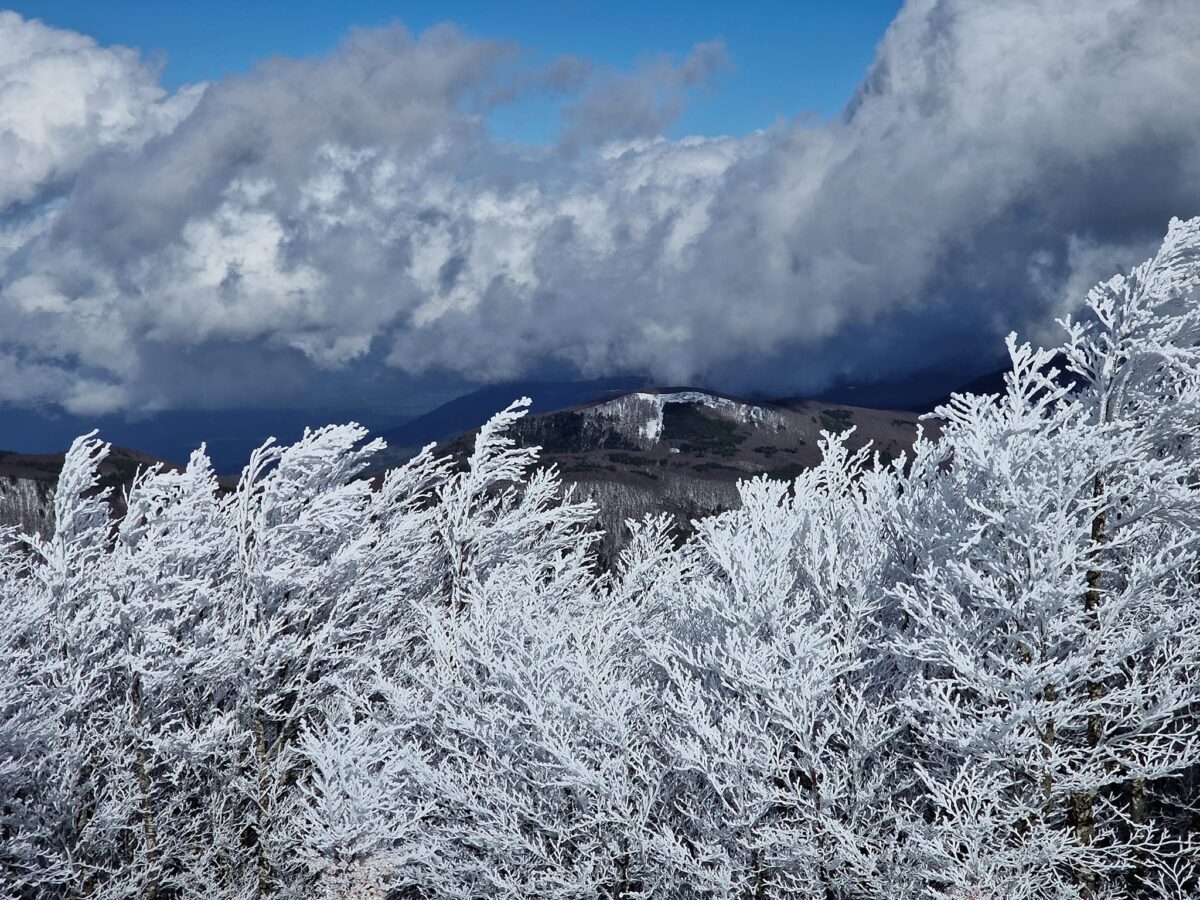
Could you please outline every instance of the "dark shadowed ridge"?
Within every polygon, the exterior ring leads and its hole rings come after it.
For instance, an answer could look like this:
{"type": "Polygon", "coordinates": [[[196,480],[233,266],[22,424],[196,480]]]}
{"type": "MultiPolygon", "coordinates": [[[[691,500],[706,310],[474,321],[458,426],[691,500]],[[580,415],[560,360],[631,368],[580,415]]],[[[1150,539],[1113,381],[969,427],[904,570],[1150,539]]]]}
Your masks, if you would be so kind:
{"type": "Polygon", "coordinates": [[[966,391],[983,392],[985,386],[995,384],[995,388],[987,388],[988,393],[1003,388],[1003,373],[1008,370],[1007,361],[1001,357],[994,359],[980,360],[978,366],[963,366],[956,369],[922,369],[909,373],[896,374],[886,378],[864,381],[839,383],[810,397],[789,397],[775,400],[781,403],[790,403],[805,399],[832,404],[842,404],[865,408],[900,410],[919,412],[930,411],[952,393],[966,391]]]}
{"type": "MultiPolygon", "coordinates": [[[[923,413],[932,411],[939,406],[949,403],[953,394],[1000,395],[1006,391],[1005,377],[1012,368],[1006,366],[973,379],[934,399],[922,404],[910,407],[914,411],[923,413]]],[[[1073,376],[1065,370],[1067,362],[1065,355],[1055,354],[1049,366],[1060,371],[1056,382],[1064,386],[1073,382],[1073,376]]]]}

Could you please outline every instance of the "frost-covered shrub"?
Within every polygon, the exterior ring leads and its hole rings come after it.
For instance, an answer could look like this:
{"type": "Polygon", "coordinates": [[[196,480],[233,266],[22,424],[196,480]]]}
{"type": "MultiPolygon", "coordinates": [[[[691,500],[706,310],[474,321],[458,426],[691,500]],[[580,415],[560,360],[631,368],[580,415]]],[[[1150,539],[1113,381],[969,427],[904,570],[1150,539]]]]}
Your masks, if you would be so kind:
{"type": "Polygon", "coordinates": [[[355,425],[316,430],[291,447],[264,446],[252,456],[235,490],[223,492],[202,449],[183,470],[141,472],[114,522],[96,470],[108,449],[92,435],[75,442],[62,469],[52,539],[0,533],[0,887],[12,897],[731,898],[1030,898],[1194,895],[1200,665],[1200,452],[1200,304],[1200,221],[1174,222],[1156,259],[1096,289],[1062,347],[1041,351],[1009,341],[1012,367],[1000,396],[957,396],[940,411],[940,437],[918,439],[909,457],[886,462],[826,434],[822,463],[786,484],[761,478],[741,484],[741,508],[700,521],[683,541],[662,517],[631,524],[632,538],[611,572],[598,567],[593,513],[509,436],[528,403],[517,402],[483,427],[465,470],[427,451],[373,483],[361,477],[380,447],[355,425]]]}

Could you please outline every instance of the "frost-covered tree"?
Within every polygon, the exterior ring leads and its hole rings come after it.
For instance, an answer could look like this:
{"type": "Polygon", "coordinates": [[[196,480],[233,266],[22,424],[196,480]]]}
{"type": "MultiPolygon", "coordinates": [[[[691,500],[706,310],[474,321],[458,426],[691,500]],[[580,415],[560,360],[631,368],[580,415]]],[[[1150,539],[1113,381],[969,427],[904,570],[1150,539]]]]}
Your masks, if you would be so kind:
{"type": "Polygon", "coordinates": [[[377,448],[357,426],[321,428],[287,449],[269,445],[254,454],[235,490],[223,495],[202,452],[180,473],[154,469],[139,476],[124,499],[128,512],[114,524],[97,472],[107,448],[92,438],[80,439],[67,456],[56,497],[57,534],[48,542],[26,537],[27,553],[6,537],[2,563],[4,616],[0,731],[3,765],[6,885],[41,895],[58,884],[64,894],[96,896],[253,896],[307,892],[316,864],[309,835],[296,832],[298,811],[314,793],[312,734],[336,744],[339,726],[326,718],[351,691],[381,677],[410,682],[431,654],[428,637],[439,616],[464,613],[467,594],[496,567],[525,567],[542,579],[567,550],[582,559],[589,542],[579,526],[591,516],[587,507],[560,504],[553,475],[526,473],[530,452],[513,450],[501,432],[519,413],[518,405],[488,425],[474,464],[461,474],[427,452],[373,484],[357,478],[377,448]]]}
{"type": "Polygon", "coordinates": [[[291,447],[260,447],[233,489],[221,488],[202,449],[179,471],[151,468],[111,499],[98,472],[107,448],[92,435],[74,442],[59,479],[51,539],[0,531],[0,888],[16,898],[462,898],[929,898],[1184,897],[1200,892],[1193,866],[1200,763],[1200,445],[1200,221],[1174,222],[1156,258],[1095,290],[1062,347],[1040,351],[1010,340],[1011,371],[999,396],[959,396],[937,411],[940,429],[890,465],[826,435],[821,464],[788,484],[756,478],[741,485],[741,508],[699,521],[684,540],[664,515],[631,524],[631,538],[610,572],[597,559],[593,512],[508,434],[529,403],[521,400],[482,428],[468,460],[442,459],[428,449],[407,464],[367,480],[377,443],[356,425],[316,429],[291,447]]]}
{"type": "Polygon", "coordinates": [[[523,481],[537,451],[514,447],[505,430],[518,413],[512,408],[482,428],[467,468],[438,486],[431,527],[445,580],[442,589],[414,599],[415,617],[403,664],[380,668],[343,698],[329,738],[313,736],[308,745],[317,777],[306,808],[308,839],[332,878],[431,891],[440,896],[585,897],[628,876],[627,840],[644,826],[652,773],[646,759],[645,683],[624,610],[610,606],[592,565],[591,506],[564,501],[555,472],[546,469],[523,481]]]}
{"type": "Polygon", "coordinates": [[[942,857],[932,876],[951,896],[982,889],[1012,897],[1093,896],[1120,883],[1139,890],[1188,851],[1169,785],[1198,760],[1196,683],[1200,673],[1200,606],[1196,602],[1196,575],[1200,567],[1200,492],[1196,491],[1197,306],[1186,298],[1200,273],[1198,223],[1174,223],[1157,258],[1091,293],[1086,323],[1067,322],[1066,372],[1053,368],[1054,353],[1009,343],[1013,366],[1000,397],[960,396],[936,413],[946,422],[938,450],[918,450],[919,464],[904,479],[905,521],[919,531],[916,579],[896,585],[895,596],[911,623],[894,645],[915,666],[908,696],[930,808],[919,830],[930,852],[942,857]],[[988,833],[987,842],[963,841],[972,830],[988,833]]]}
{"type": "Polygon", "coordinates": [[[742,508],[697,523],[697,536],[685,550],[694,574],[667,602],[674,607],[661,640],[651,649],[661,669],[661,727],[672,776],[672,822],[690,858],[682,880],[695,894],[725,897],[831,897],[893,896],[898,881],[899,811],[905,783],[896,749],[902,727],[891,699],[895,674],[883,653],[881,605],[894,565],[891,531],[895,483],[890,470],[870,470],[868,452],[849,453],[840,439],[825,436],[823,463],[788,484],[760,478],[741,485],[742,508]]]}

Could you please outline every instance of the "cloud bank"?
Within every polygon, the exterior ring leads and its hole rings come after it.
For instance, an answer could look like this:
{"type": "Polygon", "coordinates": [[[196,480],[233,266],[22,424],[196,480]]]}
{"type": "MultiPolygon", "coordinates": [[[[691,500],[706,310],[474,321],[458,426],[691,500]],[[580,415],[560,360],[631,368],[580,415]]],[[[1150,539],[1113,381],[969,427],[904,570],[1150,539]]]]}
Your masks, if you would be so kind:
{"type": "Polygon", "coordinates": [[[6,13],[0,18],[0,404],[55,403],[77,413],[292,401],[325,380],[353,389],[386,373],[496,381],[550,368],[586,376],[638,372],[668,383],[706,382],[730,389],[807,393],[838,379],[887,375],[991,352],[1011,327],[1036,334],[1079,300],[1089,283],[1145,257],[1171,217],[1200,213],[1200,5],[1183,0],[909,0],[882,40],[874,63],[840,121],[782,120],[748,136],[663,138],[685,101],[730,66],[721,43],[701,45],[682,61],[650,60],[633,72],[611,73],[568,57],[534,70],[517,47],[467,36],[449,25],[414,36],[401,27],[352,33],[326,58],[267,61],[251,74],[169,93],[139,54],[6,13]],[[488,131],[489,112],[532,93],[553,98],[562,108],[561,138],[550,146],[513,145],[488,131]]]}

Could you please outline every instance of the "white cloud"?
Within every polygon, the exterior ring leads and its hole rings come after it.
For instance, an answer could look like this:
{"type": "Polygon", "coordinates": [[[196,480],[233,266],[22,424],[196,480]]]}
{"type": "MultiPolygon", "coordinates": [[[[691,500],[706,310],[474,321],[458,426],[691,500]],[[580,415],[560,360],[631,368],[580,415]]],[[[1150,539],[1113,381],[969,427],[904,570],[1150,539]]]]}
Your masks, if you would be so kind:
{"type": "Polygon", "coordinates": [[[154,136],[168,131],[192,110],[202,88],[190,88],[170,96],[158,83],[158,70],[142,61],[136,52],[122,47],[101,47],[84,35],[49,27],[36,20],[24,20],[14,12],[0,11],[0,213],[9,205],[33,200],[50,185],[72,177],[89,158],[106,147],[137,148],[154,136]]]}
{"type": "Polygon", "coordinates": [[[0,19],[0,202],[0,359],[13,376],[0,379],[0,401],[48,400],[82,408],[154,407],[195,400],[198,371],[220,364],[209,402],[241,403],[301,390],[336,369],[347,384],[374,379],[383,364],[408,372],[505,379],[551,364],[592,375],[634,369],[675,384],[708,377],[732,388],[811,391],[840,374],[887,373],[993,349],[997,334],[1012,327],[1040,329],[1096,278],[1134,261],[1155,243],[1169,216],[1200,212],[1200,7],[1184,0],[913,0],[901,11],[843,122],[786,122],[745,137],[668,141],[654,134],[677,113],[683,94],[725,65],[720,49],[704,46],[677,66],[656,62],[628,76],[588,75],[577,61],[536,74],[513,66],[513,48],[439,28],[416,39],[400,28],[354,34],[327,59],[274,61],[253,74],[169,97],[134,53],[4,14],[0,19]],[[523,91],[584,86],[585,93],[570,104],[560,147],[520,147],[491,140],[484,115],[488,105],[523,91]],[[237,373],[257,374],[242,388],[237,373]]]}

